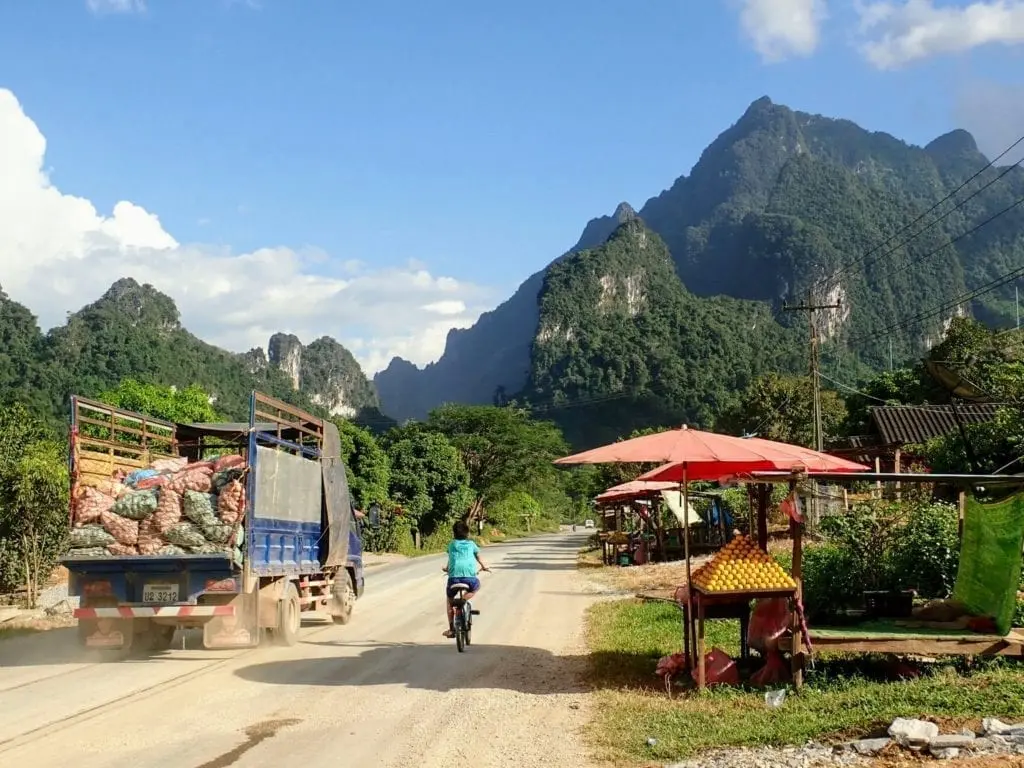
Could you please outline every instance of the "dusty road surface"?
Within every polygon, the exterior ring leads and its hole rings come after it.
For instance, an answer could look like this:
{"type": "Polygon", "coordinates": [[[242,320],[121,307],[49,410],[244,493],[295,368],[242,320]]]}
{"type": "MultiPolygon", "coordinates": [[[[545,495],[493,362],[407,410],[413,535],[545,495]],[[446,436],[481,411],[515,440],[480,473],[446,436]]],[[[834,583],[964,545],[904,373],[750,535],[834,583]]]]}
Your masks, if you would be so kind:
{"type": "Polygon", "coordinates": [[[352,623],[345,627],[309,622],[294,648],[266,647],[248,651],[203,651],[189,635],[190,649],[179,648],[144,660],[97,664],[84,659],[74,645],[73,629],[0,641],[0,765],[16,768],[104,768],[118,766],[174,768],[215,768],[269,766],[309,768],[470,765],[474,768],[589,765],[580,734],[588,706],[578,677],[583,665],[582,617],[589,600],[575,570],[576,553],[586,537],[582,533],[553,535],[486,548],[482,555],[495,572],[483,575],[472,647],[463,655],[441,633],[444,628],[442,559],[429,557],[367,570],[367,595],[359,601],[352,623]]]}

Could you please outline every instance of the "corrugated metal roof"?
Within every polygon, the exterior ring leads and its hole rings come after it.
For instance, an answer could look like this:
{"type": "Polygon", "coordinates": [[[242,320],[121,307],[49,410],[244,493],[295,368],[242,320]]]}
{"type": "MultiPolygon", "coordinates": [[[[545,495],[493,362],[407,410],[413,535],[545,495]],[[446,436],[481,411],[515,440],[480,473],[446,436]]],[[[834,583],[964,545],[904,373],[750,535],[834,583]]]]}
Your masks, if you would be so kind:
{"type": "MultiPolygon", "coordinates": [[[[923,443],[931,439],[945,435],[957,429],[957,420],[951,405],[928,405],[879,406],[868,409],[884,445],[901,445],[923,443]]],[[[985,423],[992,420],[1003,405],[994,403],[978,404],[956,405],[961,422],[965,424],[985,423]]]]}

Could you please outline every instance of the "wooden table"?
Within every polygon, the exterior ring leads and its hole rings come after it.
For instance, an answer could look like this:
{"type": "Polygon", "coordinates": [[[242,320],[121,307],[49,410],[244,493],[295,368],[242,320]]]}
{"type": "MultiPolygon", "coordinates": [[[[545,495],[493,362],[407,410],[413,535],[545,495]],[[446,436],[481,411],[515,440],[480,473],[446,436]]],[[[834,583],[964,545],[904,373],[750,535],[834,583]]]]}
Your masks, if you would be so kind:
{"type": "Polygon", "coordinates": [[[686,620],[687,650],[696,665],[698,690],[703,690],[706,686],[706,670],[705,623],[706,619],[739,618],[741,623],[741,656],[746,659],[750,651],[747,645],[747,630],[749,625],[751,601],[766,598],[791,598],[797,593],[795,588],[755,590],[741,590],[708,592],[694,585],[691,593],[696,626],[692,629],[694,622],[687,616],[686,620]],[[691,652],[689,637],[694,637],[694,647],[691,652]]]}

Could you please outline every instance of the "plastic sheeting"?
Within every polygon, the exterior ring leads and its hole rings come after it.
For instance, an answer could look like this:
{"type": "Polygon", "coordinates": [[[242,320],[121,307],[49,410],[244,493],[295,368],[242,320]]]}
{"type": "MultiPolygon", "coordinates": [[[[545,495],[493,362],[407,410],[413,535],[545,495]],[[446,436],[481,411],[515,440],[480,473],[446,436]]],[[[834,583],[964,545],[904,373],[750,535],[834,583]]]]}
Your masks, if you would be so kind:
{"type": "Polygon", "coordinates": [[[676,490],[665,490],[661,492],[662,497],[666,504],[678,521],[680,526],[687,525],[692,526],[702,524],[703,520],[693,507],[692,502],[688,498],[687,511],[687,515],[683,514],[683,492],[676,490]]]}
{"type": "Polygon", "coordinates": [[[352,517],[352,509],[345,465],[340,455],[341,447],[338,429],[332,422],[324,421],[324,442],[321,461],[322,481],[324,504],[323,514],[326,530],[321,545],[321,561],[326,566],[344,566],[347,560],[349,545],[349,535],[352,517]]]}
{"type": "Polygon", "coordinates": [[[1021,555],[1024,544],[1024,494],[1019,493],[1004,500],[992,503],[982,503],[970,496],[965,504],[960,562],[953,597],[978,615],[992,616],[1001,635],[1007,633],[1011,627],[1022,563],[1021,555]]]}
{"type": "Polygon", "coordinates": [[[320,466],[317,461],[307,459],[268,447],[257,446],[255,480],[258,517],[308,524],[321,522],[321,493],[320,466]]]}

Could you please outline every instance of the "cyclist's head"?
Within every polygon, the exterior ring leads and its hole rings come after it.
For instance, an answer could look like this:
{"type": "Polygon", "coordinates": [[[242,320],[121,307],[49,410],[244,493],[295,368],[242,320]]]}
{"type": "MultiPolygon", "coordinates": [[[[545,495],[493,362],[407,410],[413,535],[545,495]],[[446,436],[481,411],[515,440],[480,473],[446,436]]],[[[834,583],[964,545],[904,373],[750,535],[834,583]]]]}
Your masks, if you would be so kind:
{"type": "Polygon", "coordinates": [[[453,534],[456,539],[467,539],[469,536],[469,528],[466,522],[460,520],[456,522],[453,527],[453,534]]]}

